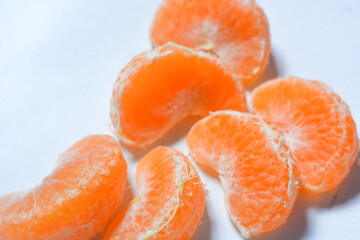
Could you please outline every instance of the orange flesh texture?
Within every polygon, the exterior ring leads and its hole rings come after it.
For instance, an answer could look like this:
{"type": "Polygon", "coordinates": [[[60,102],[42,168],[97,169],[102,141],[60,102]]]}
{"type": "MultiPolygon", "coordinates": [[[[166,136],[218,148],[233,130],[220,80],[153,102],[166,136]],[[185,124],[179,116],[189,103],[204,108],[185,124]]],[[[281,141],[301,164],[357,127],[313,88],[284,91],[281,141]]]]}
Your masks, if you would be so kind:
{"type": "Polygon", "coordinates": [[[275,229],[286,221],[297,195],[298,190],[296,178],[297,173],[292,164],[292,153],[281,132],[267,124],[260,118],[251,114],[244,114],[233,111],[218,111],[195,124],[187,136],[187,143],[191,154],[196,162],[212,168],[218,172],[223,187],[226,209],[233,222],[245,238],[257,235],[275,229]]]}
{"type": "Polygon", "coordinates": [[[177,122],[189,115],[198,115],[205,116],[211,111],[226,109],[232,109],[242,111],[246,111],[246,99],[244,86],[228,70],[217,57],[200,51],[196,51],[169,43],[164,46],[137,56],[123,69],[114,87],[111,105],[111,117],[115,132],[124,142],[130,145],[141,146],[149,145],[162,136],[177,122]]]}
{"type": "Polygon", "coordinates": [[[104,240],[113,239],[111,240],[122,239],[132,240],[139,239],[189,239],[193,234],[199,224],[205,205],[205,193],[200,178],[195,169],[184,155],[177,151],[169,147],[157,147],[146,155],[140,162],[137,168],[136,176],[137,196],[125,209],[123,209],[110,225],[105,235],[104,240]]]}
{"type": "Polygon", "coordinates": [[[299,78],[292,77],[277,79],[261,85],[254,90],[252,98],[253,110],[269,122],[280,128],[285,132],[296,159],[296,163],[299,170],[302,185],[306,190],[314,192],[321,192],[333,189],[345,178],[356,157],[358,150],[358,140],[356,126],[348,107],[339,96],[324,84],[318,81],[303,80],[299,78]]]}
{"type": "Polygon", "coordinates": [[[266,16],[260,7],[252,0],[166,0],[156,13],[151,32],[151,38],[154,46],[162,45],[170,41],[188,47],[207,50],[218,56],[227,64],[232,67],[233,71],[238,75],[245,84],[250,84],[256,80],[263,71],[268,61],[270,50],[270,37],[269,28],[266,16]]]}
{"type": "Polygon", "coordinates": [[[89,239],[104,229],[111,216],[115,213],[122,200],[127,176],[127,166],[117,142],[112,137],[103,135],[93,135],[80,140],[59,157],[57,168],[43,180],[41,184],[26,192],[8,194],[0,198],[0,239],[16,239],[20,240],[49,239],[89,239]]]}

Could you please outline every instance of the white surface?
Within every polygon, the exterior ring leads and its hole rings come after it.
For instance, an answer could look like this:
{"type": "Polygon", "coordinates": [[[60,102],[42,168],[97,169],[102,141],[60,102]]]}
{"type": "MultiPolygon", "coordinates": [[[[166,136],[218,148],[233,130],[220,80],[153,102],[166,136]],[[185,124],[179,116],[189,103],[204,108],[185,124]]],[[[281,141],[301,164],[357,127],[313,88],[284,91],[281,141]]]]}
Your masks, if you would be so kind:
{"type": "MultiPolygon", "coordinates": [[[[109,130],[109,102],[112,86],[121,68],[136,54],[150,48],[149,29],[154,13],[161,0],[115,0],[111,1],[67,0],[50,1],[44,0],[23,1],[17,0],[10,1],[0,0],[0,195],[15,191],[29,188],[40,182],[52,169],[58,154],[86,135],[97,133],[111,134],[109,130]]],[[[360,60],[360,1],[352,0],[258,0],[269,18],[272,37],[272,58],[268,68],[262,79],[291,75],[322,80],[338,92],[349,105],[356,123],[360,126],[360,60]]],[[[360,239],[360,169],[354,165],[348,177],[339,188],[329,193],[318,195],[307,195],[301,194],[287,223],[273,233],[264,235],[261,239],[360,239]],[[336,194],[335,202],[331,203],[336,194]]],[[[199,170],[202,178],[208,187],[207,207],[203,219],[205,223],[200,226],[192,239],[241,239],[240,235],[227,216],[223,203],[221,186],[218,180],[209,177],[199,170]]],[[[162,144],[170,144],[187,154],[187,149],[181,137],[186,136],[180,127],[168,135],[162,144]]],[[[133,184],[136,164],[144,152],[133,153],[123,147],[129,166],[129,182],[133,184]]],[[[189,130],[189,124],[185,122],[181,127],[189,130]]]]}

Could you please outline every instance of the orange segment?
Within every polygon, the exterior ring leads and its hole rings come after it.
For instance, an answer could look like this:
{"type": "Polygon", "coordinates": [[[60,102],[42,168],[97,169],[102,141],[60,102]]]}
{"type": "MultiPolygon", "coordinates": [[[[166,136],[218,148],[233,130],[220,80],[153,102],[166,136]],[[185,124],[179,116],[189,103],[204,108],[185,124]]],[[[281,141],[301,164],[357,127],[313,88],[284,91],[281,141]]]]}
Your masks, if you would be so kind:
{"type": "Polygon", "coordinates": [[[270,50],[270,36],[268,23],[265,15],[261,8],[252,0],[165,0],[156,14],[151,31],[151,38],[154,46],[162,45],[170,41],[185,46],[209,51],[220,57],[225,63],[232,67],[233,71],[238,75],[245,84],[249,84],[255,81],[263,71],[268,61],[270,50]]]}
{"type": "Polygon", "coordinates": [[[296,158],[296,163],[300,173],[301,182],[305,189],[315,192],[322,192],[335,188],[346,176],[355,159],[358,149],[358,140],[355,123],[348,107],[339,96],[323,83],[316,81],[305,80],[294,77],[288,78],[279,78],[261,85],[254,90],[252,100],[254,111],[262,116],[269,122],[279,127],[285,132],[290,144],[296,158]]]}
{"type": "Polygon", "coordinates": [[[44,239],[89,239],[104,229],[111,216],[115,213],[122,200],[127,173],[127,166],[117,142],[111,136],[95,135],[82,139],[62,154],[54,171],[43,180],[41,184],[26,192],[13,193],[0,198],[0,239],[20,239],[25,240],[44,239]]]}
{"type": "Polygon", "coordinates": [[[269,125],[256,115],[239,113],[234,111],[220,111],[214,113],[195,124],[187,136],[187,143],[194,160],[204,166],[210,167],[218,172],[222,184],[225,197],[225,206],[230,217],[245,239],[274,229],[286,221],[298,193],[296,177],[296,171],[293,167],[291,151],[282,133],[269,125]]]}
{"type": "Polygon", "coordinates": [[[136,173],[137,197],[124,209],[119,214],[110,225],[105,235],[104,240],[115,240],[125,239],[129,240],[146,239],[160,239],[164,240],[171,239],[190,239],[199,224],[205,205],[205,196],[203,186],[199,176],[195,169],[184,155],[174,149],[167,147],[157,147],[147,154],[138,164],[136,173]]]}
{"type": "Polygon", "coordinates": [[[159,138],[177,122],[189,115],[198,115],[205,116],[211,111],[226,109],[232,109],[242,111],[246,110],[246,103],[245,90],[242,84],[222,63],[217,57],[207,53],[190,49],[169,43],[163,46],[136,56],[122,71],[114,86],[111,104],[111,117],[115,132],[124,142],[130,145],[143,146],[150,144],[159,138]]]}

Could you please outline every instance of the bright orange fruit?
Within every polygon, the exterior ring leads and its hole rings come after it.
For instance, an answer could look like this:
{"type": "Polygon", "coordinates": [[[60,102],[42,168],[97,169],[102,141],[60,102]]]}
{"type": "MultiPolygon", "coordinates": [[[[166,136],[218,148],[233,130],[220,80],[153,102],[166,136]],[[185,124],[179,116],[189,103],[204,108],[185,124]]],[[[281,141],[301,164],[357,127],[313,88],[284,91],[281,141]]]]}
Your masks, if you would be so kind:
{"type": "Polygon", "coordinates": [[[110,225],[105,235],[104,240],[116,240],[124,239],[128,240],[147,239],[160,239],[164,240],[171,239],[180,239],[184,240],[188,239],[192,236],[200,222],[205,206],[205,196],[204,189],[199,176],[197,172],[186,157],[181,153],[169,147],[157,147],[151,151],[139,162],[136,172],[137,197],[124,209],[117,215],[110,225]]]}
{"type": "Polygon", "coordinates": [[[326,85],[318,81],[310,81],[294,77],[288,78],[281,78],[270,81],[257,87],[253,92],[252,101],[253,108],[255,112],[264,117],[264,119],[278,127],[284,131],[293,151],[299,171],[302,185],[305,189],[314,192],[322,192],[335,188],[346,176],[355,159],[358,149],[358,140],[356,126],[349,109],[345,102],[326,85]]]}
{"type": "Polygon", "coordinates": [[[115,133],[119,136],[122,141],[130,145],[139,146],[149,145],[159,138],[177,122],[189,115],[198,115],[205,116],[211,111],[230,109],[242,111],[246,110],[246,99],[244,86],[218,58],[210,54],[169,43],[163,46],[136,56],[122,71],[114,86],[111,104],[111,118],[115,133]]]}
{"type": "Polygon", "coordinates": [[[9,194],[0,198],[0,239],[32,240],[37,239],[64,239],[68,240],[89,239],[104,229],[110,218],[116,211],[122,201],[127,173],[127,166],[117,142],[111,136],[95,135],[80,140],[59,157],[57,168],[43,180],[41,184],[28,191],[9,194]]]}
{"type": "Polygon", "coordinates": [[[256,115],[241,113],[233,111],[218,111],[194,124],[187,137],[187,143],[191,154],[196,162],[214,170],[218,173],[222,184],[225,197],[225,206],[230,217],[245,239],[274,229],[285,222],[292,208],[298,192],[297,173],[293,165],[292,153],[281,131],[269,125],[256,115]]]}
{"type": "Polygon", "coordinates": [[[170,41],[185,46],[210,51],[216,55],[232,68],[245,84],[249,84],[255,81],[263,71],[268,61],[270,50],[270,36],[268,22],[264,13],[254,0],[165,0],[157,12],[153,24],[151,32],[151,38],[154,46],[162,45],[170,41]]]}

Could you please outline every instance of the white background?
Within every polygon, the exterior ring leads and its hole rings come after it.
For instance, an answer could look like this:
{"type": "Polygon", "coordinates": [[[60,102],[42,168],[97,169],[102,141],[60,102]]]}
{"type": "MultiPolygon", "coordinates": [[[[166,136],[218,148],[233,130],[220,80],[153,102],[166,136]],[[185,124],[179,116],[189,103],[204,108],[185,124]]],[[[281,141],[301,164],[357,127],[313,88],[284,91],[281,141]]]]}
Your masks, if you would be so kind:
{"type": "MultiPolygon", "coordinates": [[[[117,0],[109,1],[78,0],[40,1],[0,0],[0,195],[32,187],[52,171],[58,154],[86,135],[97,133],[112,134],[109,130],[109,101],[113,84],[121,68],[135,55],[150,48],[149,35],[150,23],[161,0],[117,0]]],[[[333,88],[349,105],[356,123],[360,126],[360,0],[259,0],[270,22],[272,41],[272,53],[269,66],[260,81],[279,76],[293,75],[306,78],[322,80],[333,88]]],[[[293,211],[285,225],[272,233],[263,235],[260,239],[360,239],[360,168],[354,166],[349,175],[338,189],[321,195],[300,194],[293,211]]],[[[202,178],[208,187],[207,205],[202,224],[192,239],[241,239],[240,235],[226,215],[220,181],[207,176],[199,169],[202,178]]],[[[170,144],[188,154],[183,138],[193,120],[183,122],[160,142],[165,145],[170,144]]],[[[122,146],[129,165],[129,183],[133,186],[135,169],[138,159],[149,150],[137,152],[122,146]]],[[[131,188],[126,193],[126,202],[131,198],[131,188]]]]}

